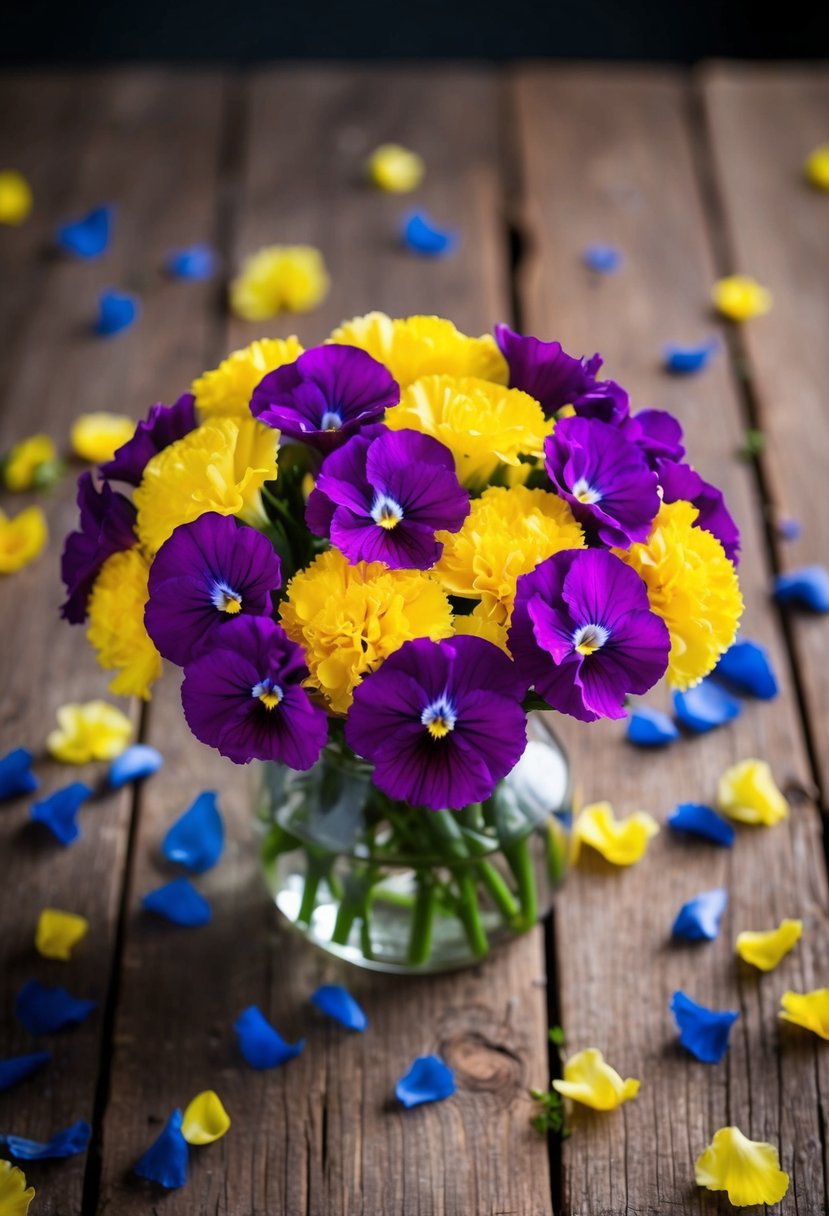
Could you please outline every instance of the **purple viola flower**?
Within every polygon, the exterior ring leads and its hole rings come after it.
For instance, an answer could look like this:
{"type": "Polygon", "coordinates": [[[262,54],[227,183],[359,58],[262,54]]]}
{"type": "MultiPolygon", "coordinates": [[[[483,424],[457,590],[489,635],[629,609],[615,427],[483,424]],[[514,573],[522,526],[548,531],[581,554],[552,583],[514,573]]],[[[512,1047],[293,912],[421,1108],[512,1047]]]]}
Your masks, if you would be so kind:
{"type": "Polygon", "coordinates": [[[623,435],[638,446],[652,469],[656,469],[659,461],[680,461],[685,453],[682,427],[676,418],[666,411],[645,408],[623,421],[620,429],[623,435]]]}
{"type": "Polygon", "coordinates": [[[519,670],[553,708],[587,723],[604,717],[617,719],[625,717],[624,700],[629,694],[642,695],[662,677],[667,666],[671,640],[665,623],[650,610],[646,586],[639,575],[614,555],[601,550],[567,550],[552,556],[518,579],[515,604],[508,642],[519,670]]]}
{"type": "Polygon", "coordinates": [[[522,337],[503,324],[495,325],[495,339],[509,367],[509,386],[523,391],[538,400],[549,418],[565,405],[572,405],[577,414],[617,424],[629,414],[628,396],[624,389],[613,381],[598,381],[597,373],[603,362],[600,356],[576,358],[566,353],[559,342],[544,342],[532,336],[522,337]]]}
{"type": "Polygon", "coordinates": [[[386,409],[395,406],[400,400],[400,388],[385,366],[360,349],[346,345],[329,344],[306,350],[298,359],[267,374],[255,389],[250,404],[251,413],[262,422],[277,429],[288,438],[304,442],[325,454],[339,447],[363,426],[379,420],[386,409]]]}
{"type": "Polygon", "coordinates": [[[707,482],[689,465],[668,460],[657,460],[657,472],[665,503],[671,503],[680,500],[689,501],[699,511],[694,525],[711,533],[721,544],[727,556],[736,566],[739,562],[740,532],[726,505],[722,492],[716,487],[707,482]]]}
{"type": "Polygon", "coordinates": [[[646,540],[659,507],[658,480],[638,447],[623,436],[617,428],[595,419],[570,417],[557,422],[554,433],[545,440],[545,468],[557,492],[571,504],[574,516],[606,545],[627,548],[631,542],[646,540]]]}
{"type": "Polygon", "coordinates": [[[254,759],[279,761],[297,770],[307,770],[315,763],[328,737],[328,721],[325,712],[311,702],[301,683],[309,675],[301,648],[290,641],[280,626],[268,617],[243,616],[227,624],[215,638],[212,647],[186,666],[181,694],[185,717],[194,736],[236,763],[244,764],[254,759]]]}
{"type": "Polygon", "coordinates": [[[217,631],[239,615],[270,616],[272,610],[271,593],[282,585],[280,561],[266,537],[255,529],[238,523],[233,517],[207,512],[193,522],[180,525],[162,545],[151,566],[148,583],[149,595],[144,615],[146,629],[161,655],[183,667],[214,641],[217,631]]]}
{"type": "Polygon", "coordinates": [[[506,655],[494,644],[473,636],[461,636],[435,643],[424,638],[406,642],[357,686],[345,726],[345,739],[355,752],[374,763],[374,783],[391,798],[436,810],[457,809],[489,797],[498,781],[514,767],[526,746],[526,718],[521,704],[527,685],[506,655]]]}
{"type": "Polygon", "coordinates": [[[353,563],[382,561],[392,568],[428,569],[438,561],[444,548],[435,535],[438,530],[457,531],[470,511],[469,496],[458,480],[451,451],[431,436],[410,430],[393,432],[375,424],[354,437],[326,458],[307,505],[306,519],[312,532],[329,538],[353,563]]]}
{"type": "Polygon", "coordinates": [[[78,479],[77,503],[80,510],[80,528],[67,536],[61,560],[61,575],[67,591],[67,598],[61,609],[61,616],[73,625],[86,621],[86,606],[94,582],[104,562],[114,553],[132,547],[137,539],[134,530],[136,511],[131,502],[104,482],[98,492],[91,471],[85,471],[78,479]]]}
{"type": "Polygon", "coordinates": [[[172,407],[157,403],[151,407],[146,419],[138,423],[133,437],[116,450],[113,459],[100,467],[101,475],[108,479],[126,482],[135,486],[139,485],[145,467],[152,457],[175,441],[190,433],[196,427],[195,399],[191,392],[181,395],[172,407]]]}

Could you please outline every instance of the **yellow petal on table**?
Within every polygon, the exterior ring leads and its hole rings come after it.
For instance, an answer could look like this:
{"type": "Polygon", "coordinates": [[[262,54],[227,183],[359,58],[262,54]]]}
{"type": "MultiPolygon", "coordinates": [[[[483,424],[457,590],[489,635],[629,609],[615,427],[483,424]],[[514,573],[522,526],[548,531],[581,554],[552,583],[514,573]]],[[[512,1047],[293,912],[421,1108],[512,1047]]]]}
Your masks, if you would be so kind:
{"type": "Polygon", "coordinates": [[[8,517],[0,510],[0,573],[5,574],[12,573],[20,570],[40,555],[48,542],[48,530],[44,514],[40,507],[33,506],[24,510],[14,517],[8,517]]]}
{"type": "Polygon", "coordinates": [[[218,1095],[212,1089],[200,1093],[194,1097],[185,1110],[182,1127],[182,1134],[188,1143],[194,1145],[204,1145],[212,1143],[224,1136],[231,1125],[230,1119],[218,1095]]]}
{"type": "Polygon", "coordinates": [[[809,183],[819,189],[829,192],[829,144],[823,144],[815,149],[808,157],[805,163],[805,173],[809,183]]]}
{"type": "Polygon", "coordinates": [[[246,258],[238,275],[230,284],[230,306],[233,313],[244,320],[255,321],[268,320],[283,312],[305,312],[317,306],[328,292],[329,278],[322,255],[318,249],[307,245],[289,246],[274,245],[262,249],[246,258]]]}
{"type": "Polygon", "coordinates": [[[711,1143],[695,1162],[695,1178],[698,1185],[712,1191],[725,1191],[730,1202],[736,1206],[778,1203],[787,1193],[790,1176],[781,1170],[777,1149],[771,1144],[749,1140],[736,1126],[720,1128],[715,1134],[711,1143]]]}
{"type": "Polygon", "coordinates": [[[47,749],[52,757],[61,762],[80,765],[95,760],[112,760],[123,752],[132,738],[133,727],[128,717],[118,708],[102,700],[95,700],[85,703],[68,703],[57,710],[58,727],[49,734],[46,741],[47,749]]]}
{"type": "Polygon", "coordinates": [[[719,779],[717,794],[718,809],[731,818],[746,824],[771,826],[788,816],[789,804],[775,783],[770,767],[765,761],[750,758],[727,769],[719,779]]]}
{"type": "Polygon", "coordinates": [[[50,436],[44,433],[39,433],[21,441],[13,447],[6,457],[3,466],[3,476],[6,487],[11,491],[19,492],[31,489],[37,482],[37,473],[43,464],[53,464],[57,458],[56,448],[50,436]]]}
{"type": "Polygon", "coordinates": [[[30,213],[33,202],[32,192],[29,184],[22,174],[14,170],[7,170],[0,173],[0,224],[17,226],[24,222],[30,213]]]}
{"type": "Polygon", "coordinates": [[[397,144],[385,144],[378,147],[368,159],[366,167],[369,178],[373,184],[383,191],[394,193],[407,193],[417,188],[421,182],[424,175],[424,163],[419,155],[397,144]]]}
{"type": "Polygon", "coordinates": [[[7,1160],[0,1160],[0,1216],[25,1216],[36,1193],[33,1187],[27,1185],[24,1173],[7,1160]]]}
{"type": "Polygon", "coordinates": [[[629,1100],[635,1098],[640,1088],[640,1081],[632,1078],[623,1079],[612,1067],[605,1062],[601,1052],[594,1048],[587,1048],[571,1057],[564,1066],[564,1079],[552,1081],[553,1088],[562,1095],[599,1111],[610,1111],[629,1100]]]}
{"type": "Polygon", "coordinates": [[[573,832],[574,856],[578,856],[582,844],[588,845],[600,853],[604,859],[614,865],[625,866],[634,864],[644,856],[650,839],[659,832],[659,825],[653,817],[644,812],[636,812],[622,819],[616,819],[611,804],[607,802],[598,802],[585,807],[575,822],[573,832]]]}
{"type": "Polygon", "coordinates": [[[778,1015],[781,1019],[811,1031],[825,1040],[829,1040],[829,988],[821,988],[806,993],[786,992],[781,997],[782,1009],[778,1015]]]}
{"type": "Polygon", "coordinates": [[[769,931],[744,931],[739,934],[736,941],[736,951],[743,960],[763,971],[770,971],[776,967],[784,956],[790,951],[802,935],[802,921],[797,919],[783,919],[777,929],[769,931]]]}
{"type": "Polygon", "coordinates": [[[103,463],[112,459],[116,450],[132,438],[137,424],[127,416],[105,412],[94,412],[80,415],[73,425],[70,436],[73,451],[80,458],[94,464],[103,463]]]}
{"type": "Polygon", "coordinates": [[[717,281],[712,290],[712,300],[717,310],[724,316],[733,321],[744,321],[769,312],[772,306],[772,297],[770,291],[750,276],[740,275],[732,275],[717,281]]]}
{"type": "Polygon", "coordinates": [[[73,948],[85,937],[90,923],[82,916],[51,908],[46,908],[41,911],[36,929],[35,944],[37,951],[45,958],[69,962],[73,948]]]}

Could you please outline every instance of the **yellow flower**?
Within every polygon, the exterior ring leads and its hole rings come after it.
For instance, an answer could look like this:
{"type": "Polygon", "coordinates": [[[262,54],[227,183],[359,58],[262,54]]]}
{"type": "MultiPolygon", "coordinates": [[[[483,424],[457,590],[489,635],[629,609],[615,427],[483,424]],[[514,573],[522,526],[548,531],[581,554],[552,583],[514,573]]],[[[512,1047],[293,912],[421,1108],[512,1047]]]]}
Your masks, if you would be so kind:
{"type": "Polygon", "coordinates": [[[75,420],[70,436],[73,452],[82,459],[94,464],[104,463],[112,459],[116,450],[133,437],[136,427],[135,422],[127,416],[104,412],[96,412],[81,415],[75,420]]]}
{"type": "Polygon", "coordinates": [[[644,812],[635,812],[622,819],[616,819],[611,804],[607,802],[598,802],[585,807],[575,821],[573,832],[574,857],[578,856],[582,843],[592,847],[609,863],[619,866],[629,866],[639,861],[645,855],[649,840],[659,832],[659,824],[652,816],[644,812]]]}
{"type": "Polygon", "coordinates": [[[124,751],[132,736],[133,728],[129,719],[120,709],[101,700],[95,700],[85,703],[68,703],[57,710],[58,728],[49,734],[46,741],[47,750],[59,762],[81,765],[94,760],[112,760],[124,751]]]}
{"type": "Polygon", "coordinates": [[[0,171],[0,224],[15,226],[22,224],[31,212],[33,201],[31,189],[26,179],[19,172],[12,170],[0,171]]]}
{"type": "Polygon", "coordinates": [[[48,542],[48,531],[44,514],[40,507],[34,506],[21,511],[16,517],[9,518],[0,510],[0,574],[6,574],[18,571],[38,557],[48,542]]]}
{"type": "Polygon", "coordinates": [[[776,930],[762,932],[744,931],[739,934],[736,941],[736,950],[741,959],[763,971],[767,972],[773,970],[802,936],[802,921],[798,919],[783,919],[776,930]]]}
{"type": "Polygon", "coordinates": [[[584,535],[565,501],[545,490],[516,486],[510,489],[492,486],[471,503],[470,513],[457,533],[438,533],[445,549],[433,571],[450,594],[480,601],[480,612],[476,609],[474,615],[502,627],[509,626],[518,576],[530,571],[543,560],[562,550],[584,548],[584,535]]]}
{"type": "Polygon", "coordinates": [[[719,779],[717,797],[718,808],[729,817],[742,823],[772,826],[787,816],[789,809],[787,801],[775,783],[770,767],[765,761],[750,759],[738,763],[726,770],[719,779]]]}
{"type": "Polygon", "coordinates": [[[350,564],[340,551],[332,549],[318,556],[309,567],[292,578],[280,611],[283,625],[290,638],[303,647],[313,683],[321,689],[335,712],[344,713],[351,704],[354,687],[405,641],[424,636],[436,640],[452,635],[451,607],[445,595],[428,574],[415,570],[390,570],[380,562],[350,564]]]}
{"type": "Polygon", "coordinates": [[[205,420],[217,416],[250,417],[249,404],[254,389],[267,373],[296,360],[304,350],[295,335],[284,339],[261,339],[233,352],[214,369],[205,372],[191,384],[196,406],[205,420]]]}
{"type": "Polygon", "coordinates": [[[185,1140],[192,1145],[204,1145],[212,1143],[223,1137],[230,1128],[231,1121],[218,1095],[212,1089],[200,1093],[194,1097],[185,1110],[181,1129],[185,1140]]]}
{"type": "Polygon", "coordinates": [[[260,491],[264,483],[276,478],[279,432],[250,418],[215,418],[165,448],[148,462],[133,500],[138,510],[137,527],[139,538],[149,551],[155,552],[179,524],[190,522],[207,512],[238,516],[253,524],[265,522],[260,491]]]}
{"type": "Polygon", "coordinates": [[[133,548],[113,554],[104,562],[93,586],[88,603],[89,625],[86,636],[95,650],[99,665],[105,670],[115,669],[117,674],[109,684],[110,692],[150,700],[150,686],[160,677],[162,670],[161,658],[144,626],[144,607],[148,598],[149,564],[139,549],[133,548]]]}
{"type": "Polygon", "coordinates": [[[0,1160],[0,1216],[25,1216],[36,1193],[33,1187],[27,1185],[25,1176],[21,1170],[5,1160],[0,1160]]]}
{"type": "Polygon", "coordinates": [[[509,654],[507,642],[507,627],[503,624],[499,624],[494,618],[485,616],[481,609],[481,605],[477,605],[472,614],[454,617],[454,631],[456,635],[469,635],[479,637],[491,642],[509,654]]]}
{"type": "Polygon", "coordinates": [[[781,1019],[811,1031],[825,1040],[829,1040],[829,988],[820,988],[807,993],[785,992],[781,998],[782,1011],[778,1014],[781,1019]]]}
{"type": "Polygon", "coordinates": [[[647,586],[651,609],[664,620],[669,630],[671,646],[667,676],[673,686],[683,690],[693,686],[713,670],[720,657],[732,645],[744,606],[735,569],[726,556],[720,543],[712,534],[693,525],[699,513],[689,502],[678,501],[662,505],[648,540],[614,552],[640,575],[647,586]]]}
{"type": "Polygon", "coordinates": [[[461,377],[475,377],[505,386],[508,379],[507,364],[490,334],[474,338],[459,332],[451,321],[434,316],[415,315],[405,319],[392,319],[382,312],[375,311],[345,322],[333,332],[329,341],[359,347],[386,366],[403,389],[421,377],[440,374],[461,377]]]}
{"type": "Polygon", "coordinates": [[[424,163],[420,156],[399,145],[391,143],[378,146],[367,161],[366,169],[371,182],[383,191],[394,193],[407,193],[417,188],[420,184],[424,175],[424,163]]]}
{"type": "Polygon", "coordinates": [[[829,144],[825,144],[818,147],[810,154],[805,163],[805,171],[807,179],[812,185],[822,190],[829,191],[829,144]]]}
{"type": "Polygon", "coordinates": [[[734,1207],[778,1203],[788,1191],[789,1176],[781,1170],[778,1152],[771,1144],[749,1140],[736,1126],[720,1128],[715,1134],[711,1143],[695,1161],[695,1178],[697,1185],[712,1191],[725,1191],[734,1207]]]}
{"type": "Polygon", "coordinates": [[[772,297],[770,292],[750,276],[732,275],[717,281],[712,290],[712,300],[717,310],[724,316],[733,321],[744,321],[769,312],[772,306],[772,297]]]}
{"type": "Polygon", "coordinates": [[[12,491],[18,492],[32,489],[38,482],[38,472],[42,466],[52,464],[57,461],[57,453],[54,443],[48,434],[38,433],[22,441],[14,446],[6,457],[3,468],[4,481],[7,488],[12,491]]]}
{"type": "Polygon", "coordinates": [[[72,950],[85,936],[89,927],[88,921],[82,916],[50,908],[46,908],[41,911],[36,929],[35,942],[36,949],[43,957],[67,962],[70,958],[72,950]]]}
{"type": "Polygon", "coordinates": [[[640,1081],[630,1078],[623,1080],[619,1074],[605,1062],[601,1052],[594,1048],[588,1048],[572,1056],[564,1065],[564,1080],[553,1080],[552,1085],[555,1090],[566,1097],[600,1111],[610,1111],[636,1096],[640,1088],[640,1081]]]}
{"type": "Polygon", "coordinates": [[[236,316],[249,321],[268,320],[283,312],[304,312],[313,309],[325,298],[329,288],[329,277],[320,251],[308,245],[286,246],[274,245],[262,249],[246,258],[239,273],[230,285],[230,302],[232,311],[236,316]]]}

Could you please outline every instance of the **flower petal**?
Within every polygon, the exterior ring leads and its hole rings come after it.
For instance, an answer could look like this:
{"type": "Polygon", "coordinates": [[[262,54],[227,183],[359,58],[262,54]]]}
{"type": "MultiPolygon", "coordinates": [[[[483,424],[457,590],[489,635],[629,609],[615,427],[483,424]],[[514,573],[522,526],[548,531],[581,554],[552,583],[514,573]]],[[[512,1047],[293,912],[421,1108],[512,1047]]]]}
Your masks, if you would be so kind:
{"type": "Polygon", "coordinates": [[[581,844],[587,844],[601,854],[604,859],[614,865],[627,866],[639,861],[645,854],[649,840],[659,832],[659,825],[653,817],[644,812],[635,812],[622,819],[616,819],[611,805],[607,802],[599,802],[585,807],[575,821],[573,832],[573,841],[577,848],[581,844]]]}
{"type": "Polygon", "coordinates": [[[456,1093],[456,1084],[453,1072],[443,1060],[433,1055],[416,1057],[407,1073],[396,1083],[395,1092],[397,1100],[407,1109],[426,1103],[444,1100],[456,1093]]]}
{"type": "MultiPolygon", "coordinates": [[[[100,294],[98,302],[98,314],[94,327],[96,333],[101,336],[112,336],[130,327],[137,320],[140,310],[140,305],[137,297],[133,294],[111,290],[106,290],[100,294]]],[[[105,459],[112,459],[113,452],[105,459]]]]}
{"type": "Polygon", "coordinates": [[[213,276],[216,266],[216,257],[211,247],[205,244],[197,244],[192,246],[170,252],[165,259],[165,266],[167,271],[172,277],[197,281],[209,279],[213,276]]]}
{"type": "Polygon", "coordinates": [[[742,711],[740,702],[709,677],[684,692],[675,690],[673,694],[674,710],[679,721],[690,730],[696,733],[704,733],[723,725],[739,716],[742,711]]]}
{"type": "Polygon", "coordinates": [[[698,1185],[712,1191],[725,1191],[734,1206],[749,1206],[759,1204],[777,1204],[788,1191],[789,1176],[781,1170],[777,1149],[769,1143],[750,1141],[737,1127],[725,1127],[716,1132],[711,1143],[695,1161],[695,1178],[698,1185]]]}
{"type": "Polygon", "coordinates": [[[91,1137],[92,1129],[86,1121],[78,1121],[69,1127],[58,1132],[46,1142],[41,1142],[11,1135],[0,1136],[0,1142],[13,1157],[23,1160],[39,1160],[67,1158],[84,1152],[91,1137]]]}
{"type": "Polygon", "coordinates": [[[0,801],[36,791],[38,787],[38,779],[31,770],[33,759],[32,752],[25,748],[21,747],[9,752],[0,759],[0,801]]]}
{"type": "Polygon", "coordinates": [[[723,1057],[728,1047],[728,1041],[731,1028],[740,1015],[738,1011],[714,1011],[698,1004],[681,991],[676,991],[672,997],[670,1007],[680,1034],[680,1044],[701,1062],[718,1063],[723,1057]]]}
{"type": "Polygon", "coordinates": [[[212,1143],[223,1137],[230,1128],[231,1121],[218,1095],[212,1089],[196,1094],[185,1110],[181,1130],[184,1138],[190,1145],[204,1145],[212,1143]]]}
{"type": "Polygon", "coordinates": [[[774,582],[774,598],[781,603],[794,603],[818,613],[829,613],[829,570],[819,565],[813,565],[784,574],[778,575],[774,582]]]}
{"type": "Polygon", "coordinates": [[[124,751],[133,733],[133,726],[129,719],[120,709],[101,700],[95,700],[85,703],[69,703],[57,709],[58,728],[47,735],[46,746],[51,756],[60,762],[80,765],[95,760],[112,760],[124,751]]]}
{"type": "Polygon", "coordinates": [[[402,230],[402,238],[405,245],[414,252],[423,256],[443,257],[453,252],[458,243],[458,234],[455,230],[438,228],[425,212],[413,212],[405,218],[402,230]]]}
{"type": "Polygon", "coordinates": [[[211,905],[193,886],[187,878],[178,878],[142,897],[141,903],[144,908],[177,925],[191,927],[200,926],[209,922],[212,917],[211,905]]]}
{"type": "Polygon", "coordinates": [[[626,733],[627,741],[638,747],[654,747],[665,746],[679,738],[677,727],[668,715],[660,711],[641,705],[630,713],[626,733]]]}
{"type": "Polygon", "coordinates": [[[723,773],[718,782],[717,801],[718,809],[731,818],[743,823],[773,825],[788,816],[789,804],[775,783],[770,767],[765,761],[751,758],[732,766],[723,773]]]}
{"type": "Polygon", "coordinates": [[[829,988],[820,988],[806,993],[786,992],[781,997],[782,1011],[778,1014],[781,1019],[809,1030],[824,1039],[829,1040],[829,988]]]}
{"type": "Polygon", "coordinates": [[[553,1080],[551,1087],[564,1096],[599,1111],[610,1111],[636,1096],[641,1084],[639,1080],[630,1078],[624,1080],[612,1067],[605,1062],[602,1054],[597,1048],[587,1048],[571,1057],[564,1065],[564,1080],[553,1080]]]}
{"type": "Polygon", "coordinates": [[[368,1025],[368,1019],[362,1008],[346,988],[338,985],[323,985],[316,990],[310,998],[311,1003],[324,1014],[339,1022],[344,1026],[355,1031],[364,1032],[368,1025]]]}
{"type": "Polygon", "coordinates": [[[747,639],[737,639],[721,658],[714,673],[739,689],[760,699],[767,700],[772,699],[778,695],[778,684],[766,649],[758,643],[747,639]]]}
{"type": "Polygon", "coordinates": [[[385,144],[376,148],[366,162],[366,172],[371,182],[381,190],[392,193],[408,193],[418,187],[424,175],[424,163],[419,155],[397,144],[385,144]]]}
{"type": "Polygon", "coordinates": [[[113,761],[108,774],[108,786],[112,789],[119,789],[131,782],[139,780],[155,773],[163,766],[164,761],[160,752],[154,747],[144,744],[134,744],[113,761]]]}
{"type": "Polygon", "coordinates": [[[620,269],[623,259],[621,252],[615,247],[602,244],[592,244],[583,249],[582,260],[587,267],[595,272],[607,274],[614,273],[620,269]]]}
{"type": "Polygon", "coordinates": [[[750,276],[740,275],[733,275],[717,280],[712,290],[712,300],[715,307],[722,315],[735,322],[744,321],[767,313],[772,308],[772,297],[770,292],[750,276]]]}
{"type": "Polygon", "coordinates": [[[27,1184],[25,1176],[22,1171],[7,1161],[0,1160],[0,1204],[4,1205],[2,1209],[4,1216],[25,1216],[35,1195],[35,1189],[27,1184]]]}
{"type": "Polygon", "coordinates": [[[673,830],[699,836],[726,847],[732,847],[736,833],[734,828],[711,808],[703,804],[689,803],[682,803],[668,816],[667,823],[673,830]]]}
{"type": "Polygon", "coordinates": [[[728,903],[728,892],[722,888],[716,888],[702,893],[683,904],[674,922],[671,936],[690,941],[713,940],[719,935],[719,923],[728,903]]]}
{"type": "Polygon", "coordinates": [[[242,1055],[251,1067],[261,1070],[277,1067],[299,1055],[304,1048],[305,1040],[299,1040],[295,1045],[288,1044],[268,1021],[256,1006],[250,1006],[239,1015],[234,1025],[242,1055]]]}
{"type": "Polygon", "coordinates": [[[49,1051],[42,1051],[20,1056],[0,1060],[0,1093],[10,1089],[33,1075],[53,1058],[49,1051]]]}
{"type": "Polygon", "coordinates": [[[15,1002],[15,1013],[19,1021],[30,1034],[37,1036],[54,1033],[70,1026],[82,1024],[97,1008],[96,1001],[74,998],[63,986],[47,987],[31,979],[19,990],[15,1002]]]}
{"type": "Polygon", "coordinates": [[[802,936],[802,921],[798,919],[783,919],[777,929],[769,931],[744,931],[739,934],[736,941],[736,950],[741,959],[763,971],[772,971],[802,936]]]}
{"type": "Polygon", "coordinates": [[[15,226],[22,224],[26,219],[31,211],[33,203],[32,191],[28,181],[18,170],[5,170],[0,173],[0,224],[15,226]]]}
{"type": "Polygon", "coordinates": [[[85,936],[89,927],[89,922],[81,916],[51,908],[46,908],[41,911],[38,921],[35,938],[36,949],[43,957],[67,962],[70,958],[72,950],[85,936]]]}
{"type": "Polygon", "coordinates": [[[176,1109],[157,1139],[139,1159],[133,1168],[134,1173],[167,1189],[176,1189],[182,1187],[187,1179],[189,1152],[187,1143],[182,1133],[183,1116],[181,1110],[176,1109]]]}
{"type": "Polygon", "coordinates": [[[67,846],[80,836],[80,830],[77,825],[76,818],[79,808],[94,793],[90,787],[80,782],[75,782],[56,791],[46,798],[33,804],[30,809],[30,815],[33,821],[41,823],[48,828],[60,843],[67,846]]]}
{"type": "Polygon", "coordinates": [[[664,354],[664,365],[667,371],[676,374],[692,374],[703,370],[709,363],[712,356],[718,351],[720,344],[717,338],[712,338],[695,347],[670,344],[665,347],[664,354]]]}
{"type": "Polygon", "coordinates": [[[106,251],[109,243],[114,215],[114,209],[109,206],[100,206],[92,210],[82,218],[64,224],[59,227],[56,236],[57,244],[67,252],[82,258],[94,258],[106,251]]]}
{"type": "Polygon", "coordinates": [[[215,791],[205,791],[199,795],[188,810],[174,822],[165,835],[162,845],[162,853],[169,860],[195,873],[202,873],[213,867],[221,855],[224,845],[224,824],[217,805],[217,795],[215,791]]]}

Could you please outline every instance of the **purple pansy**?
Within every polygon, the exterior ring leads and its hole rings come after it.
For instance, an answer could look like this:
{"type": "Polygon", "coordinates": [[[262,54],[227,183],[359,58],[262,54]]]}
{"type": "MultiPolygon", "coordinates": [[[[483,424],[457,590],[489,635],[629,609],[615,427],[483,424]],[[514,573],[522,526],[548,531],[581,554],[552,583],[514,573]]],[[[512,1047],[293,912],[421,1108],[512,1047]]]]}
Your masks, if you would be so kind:
{"type": "Polygon", "coordinates": [[[457,479],[453,457],[448,448],[430,436],[410,430],[392,432],[379,425],[368,427],[326,458],[307,505],[306,518],[309,528],[318,535],[326,535],[352,561],[382,561],[392,568],[430,569],[440,557],[444,546],[435,537],[436,530],[458,531],[469,512],[469,496],[457,479]]]}
{"type": "Polygon", "coordinates": [[[104,562],[114,553],[132,547],[136,542],[134,527],[137,512],[131,502],[104,482],[98,492],[91,471],[85,471],[78,479],[77,504],[80,510],[80,528],[67,536],[61,560],[61,575],[67,591],[67,598],[61,609],[61,616],[73,625],[83,623],[86,618],[86,605],[94,582],[104,562]]]}
{"type": "Polygon", "coordinates": [[[736,566],[739,562],[740,531],[727,508],[722,492],[716,487],[707,482],[689,465],[665,459],[657,461],[657,471],[665,502],[670,503],[680,500],[688,501],[699,510],[695,525],[709,532],[721,543],[726,555],[736,566]]]}
{"type": "Polygon", "coordinates": [[[645,457],[636,445],[624,437],[617,428],[595,419],[569,417],[558,422],[553,433],[545,441],[546,471],[557,492],[571,504],[574,515],[606,545],[627,548],[631,542],[646,540],[660,505],[657,474],[649,468],[645,457]]]}
{"type": "Polygon", "coordinates": [[[386,409],[395,406],[400,400],[400,388],[385,366],[360,349],[346,345],[329,344],[307,350],[295,361],[268,373],[254,390],[250,404],[251,413],[262,422],[277,429],[288,438],[304,442],[326,454],[340,446],[364,425],[379,420],[386,409]]]}
{"type": "Polygon", "coordinates": [[[309,675],[301,649],[290,641],[280,626],[268,617],[243,616],[226,624],[211,648],[187,666],[181,693],[185,717],[195,737],[238,764],[254,759],[278,761],[298,770],[307,770],[315,763],[328,736],[327,714],[311,702],[301,683],[309,675]]]}
{"type": "Polygon", "coordinates": [[[149,597],[145,609],[146,629],[162,656],[181,666],[185,665],[214,640],[217,631],[240,615],[269,616],[271,612],[271,592],[279,588],[281,581],[280,561],[266,537],[252,528],[238,523],[233,517],[206,512],[193,522],[180,525],[162,545],[151,566],[148,585],[149,597]]]}
{"type": "Polygon", "coordinates": [[[196,427],[195,398],[191,393],[185,393],[170,407],[158,403],[151,407],[146,419],[138,423],[133,437],[116,450],[113,459],[100,467],[101,475],[108,479],[122,481],[136,486],[140,483],[144,469],[152,457],[175,441],[190,433],[196,427]]]}
{"type": "Polygon", "coordinates": [[[566,353],[559,342],[544,342],[532,336],[521,336],[502,323],[494,328],[496,341],[509,367],[509,387],[522,390],[539,401],[549,418],[565,405],[572,405],[578,415],[615,423],[622,421],[629,413],[628,395],[622,387],[613,381],[599,381],[596,376],[603,361],[600,356],[576,358],[566,353]]]}
{"type": "Polygon", "coordinates": [[[345,726],[346,741],[357,753],[375,764],[374,782],[389,797],[435,810],[457,809],[489,797],[498,781],[514,768],[526,745],[526,718],[521,704],[527,684],[501,649],[475,636],[461,636],[438,643],[423,638],[406,642],[357,686],[345,726]]]}
{"type": "Polygon", "coordinates": [[[638,446],[651,468],[656,470],[657,462],[681,460],[685,453],[682,427],[674,416],[666,411],[645,408],[623,421],[620,429],[623,435],[638,446]]]}
{"type": "Polygon", "coordinates": [[[605,717],[618,719],[625,717],[624,700],[628,694],[643,694],[659,680],[666,670],[671,641],[665,623],[650,610],[646,586],[638,575],[614,555],[600,550],[567,550],[553,556],[519,579],[508,642],[519,670],[552,707],[587,723],[605,717]]]}

